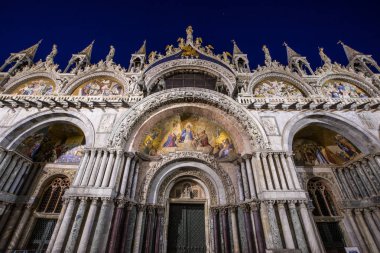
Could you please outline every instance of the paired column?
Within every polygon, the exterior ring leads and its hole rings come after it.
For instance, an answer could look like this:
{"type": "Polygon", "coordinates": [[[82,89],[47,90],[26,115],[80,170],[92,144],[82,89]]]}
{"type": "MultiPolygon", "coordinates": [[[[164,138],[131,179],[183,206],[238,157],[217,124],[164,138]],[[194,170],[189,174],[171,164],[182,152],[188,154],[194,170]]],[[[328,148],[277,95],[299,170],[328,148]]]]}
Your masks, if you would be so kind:
{"type": "Polygon", "coordinates": [[[110,225],[111,227],[111,220],[114,208],[114,205],[110,198],[101,198],[102,201],[101,206],[97,220],[97,222],[93,241],[90,252],[97,252],[102,253],[106,251],[107,241],[110,225]]]}

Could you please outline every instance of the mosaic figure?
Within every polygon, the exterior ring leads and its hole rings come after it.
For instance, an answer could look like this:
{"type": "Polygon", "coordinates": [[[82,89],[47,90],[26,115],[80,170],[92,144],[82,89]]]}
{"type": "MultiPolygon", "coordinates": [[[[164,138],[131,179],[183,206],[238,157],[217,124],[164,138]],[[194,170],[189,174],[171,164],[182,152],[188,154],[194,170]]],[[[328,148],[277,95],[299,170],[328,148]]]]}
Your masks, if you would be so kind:
{"type": "Polygon", "coordinates": [[[39,80],[34,80],[22,85],[14,92],[12,93],[19,95],[37,95],[35,96],[42,95],[50,95],[53,93],[54,87],[50,80],[44,79],[37,79],[39,80]]]}
{"type": "Polygon", "coordinates": [[[118,83],[112,80],[108,79],[94,79],[80,86],[74,93],[80,96],[109,96],[114,95],[112,96],[121,95],[123,91],[123,90],[122,86],[118,83]]]}
{"type": "Polygon", "coordinates": [[[303,97],[303,95],[301,91],[291,84],[285,83],[282,81],[265,81],[258,85],[254,88],[254,95],[257,97],[303,97]]]}
{"type": "Polygon", "coordinates": [[[329,96],[333,98],[367,98],[368,96],[364,91],[352,84],[342,81],[331,81],[333,82],[328,82],[322,85],[322,91],[324,95],[329,96]]]}

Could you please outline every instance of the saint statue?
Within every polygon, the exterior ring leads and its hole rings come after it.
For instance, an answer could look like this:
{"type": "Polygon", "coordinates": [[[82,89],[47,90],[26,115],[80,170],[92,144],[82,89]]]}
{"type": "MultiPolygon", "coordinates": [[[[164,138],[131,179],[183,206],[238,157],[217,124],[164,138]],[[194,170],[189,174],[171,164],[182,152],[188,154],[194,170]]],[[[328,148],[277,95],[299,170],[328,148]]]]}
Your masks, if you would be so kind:
{"type": "Polygon", "coordinates": [[[50,66],[54,64],[54,58],[57,54],[58,53],[57,46],[56,44],[53,44],[53,46],[52,50],[48,56],[46,58],[46,64],[50,66]]]}
{"type": "Polygon", "coordinates": [[[109,52],[106,58],[106,62],[112,62],[113,60],[113,58],[115,54],[115,49],[111,44],[109,52]]]}
{"type": "Polygon", "coordinates": [[[263,45],[262,49],[264,53],[265,57],[265,64],[266,66],[270,66],[272,62],[272,60],[269,50],[266,45],[263,45]]]}
{"type": "Polygon", "coordinates": [[[186,43],[188,44],[192,44],[193,42],[193,31],[192,26],[188,26],[186,30],[187,38],[186,43]]]}
{"type": "Polygon", "coordinates": [[[332,63],[330,58],[324,53],[324,48],[319,48],[319,54],[321,58],[324,63],[325,66],[331,66],[332,63]]]}

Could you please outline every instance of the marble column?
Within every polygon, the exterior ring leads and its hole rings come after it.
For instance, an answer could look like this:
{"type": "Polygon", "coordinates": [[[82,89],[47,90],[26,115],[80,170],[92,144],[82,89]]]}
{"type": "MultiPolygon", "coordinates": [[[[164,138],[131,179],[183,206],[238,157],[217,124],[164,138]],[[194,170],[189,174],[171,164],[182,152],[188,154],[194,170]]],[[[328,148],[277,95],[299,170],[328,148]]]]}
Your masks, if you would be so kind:
{"type": "Polygon", "coordinates": [[[244,158],[246,165],[247,175],[248,179],[249,189],[251,197],[252,198],[256,198],[256,194],[254,181],[253,176],[251,163],[249,157],[245,157],[247,158],[244,158]]]}
{"type": "Polygon", "coordinates": [[[5,184],[4,182],[4,186],[1,190],[5,192],[8,192],[12,184],[16,184],[16,178],[22,168],[24,163],[26,163],[26,161],[24,159],[20,158],[14,167],[11,171],[11,172],[6,180],[5,184]]]}
{"type": "Polygon", "coordinates": [[[364,240],[356,222],[354,219],[351,209],[344,210],[349,222],[353,229],[353,233],[354,233],[357,240],[359,244],[357,245],[352,245],[355,246],[360,246],[362,252],[364,253],[369,252],[368,248],[365,241],[364,240]]]}
{"type": "Polygon", "coordinates": [[[81,239],[78,248],[78,252],[86,252],[87,248],[88,248],[91,234],[93,230],[95,218],[98,207],[98,198],[92,198],[90,207],[87,216],[85,224],[82,233],[81,239]]]}
{"type": "Polygon", "coordinates": [[[131,162],[129,175],[128,178],[126,189],[126,193],[125,194],[128,198],[133,199],[132,196],[133,189],[132,188],[134,184],[137,166],[136,167],[138,159],[137,157],[134,157],[131,162]]]}
{"type": "Polygon", "coordinates": [[[241,173],[243,182],[244,194],[246,200],[247,198],[247,200],[251,198],[250,192],[248,184],[248,181],[246,168],[244,160],[243,160],[240,165],[241,173]]]}
{"type": "Polygon", "coordinates": [[[142,232],[142,226],[143,218],[145,207],[144,205],[138,205],[138,211],[136,220],[135,233],[134,231],[135,237],[134,235],[133,253],[139,253],[140,251],[140,247],[142,232]]]}
{"type": "Polygon", "coordinates": [[[223,238],[223,243],[224,253],[231,253],[231,248],[229,235],[229,231],[228,214],[228,209],[226,208],[221,208],[220,211],[220,215],[222,222],[222,226],[223,232],[222,230],[223,238]]]}
{"type": "Polygon", "coordinates": [[[268,159],[270,167],[270,168],[272,175],[272,181],[273,179],[275,189],[278,190],[281,188],[280,186],[278,173],[277,173],[273,158],[273,153],[268,153],[268,159]]]}
{"type": "Polygon", "coordinates": [[[265,180],[267,184],[267,189],[269,190],[273,190],[273,186],[271,177],[268,165],[267,156],[269,155],[266,153],[261,153],[261,157],[263,164],[264,172],[265,176],[265,180]]]}
{"type": "Polygon", "coordinates": [[[91,248],[89,251],[92,253],[101,253],[106,252],[107,240],[111,224],[112,216],[114,208],[114,205],[110,198],[101,198],[102,201],[101,206],[98,217],[92,244],[91,243],[91,248]]]}
{"type": "Polygon", "coordinates": [[[278,153],[274,153],[273,155],[274,159],[277,169],[278,174],[280,178],[281,189],[286,190],[288,189],[288,187],[285,179],[284,170],[281,164],[279,159],[279,155],[278,153]]]}
{"type": "Polygon", "coordinates": [[[18,162],[21,158],[20,156],[16,155],[14,155],[11,161],[7,167],[5,171],[1,177],[0,184],[0,189],[4,189],[3,188],[8,180],[8,179],[12,172],[15,168],[18,162]]]}
{"type": "Polygon", "coordinates": [[[372,211],[372,215],[374,220],[378,227],[379,230],[380,228],[380,211],[378,207],[374,207],[369,209],[372,211]]]}
{"type": "Polygon", "coordinates": [[[352,177],[351,179],[351,174],[349,172],[350,169],[346,168],[343,171],[343,173],[344,177],[348,184],[353,196],[353,199],[357,199],[360,198],[360,194],[356,185],[353,181],[352,177]]]}
{"type": "Polygon", "coordinates": [[[159,253],[161,251],[162,233],[163,228],[164,224],[164,207],[157,207],[156,224],[155,242],[154,251],[155,253],[159,253]]]}
{"type": "Polygon", "coordinates": [[[124,197],[127,189],[126,190],[128,180],[130,173],[130,168],[132,157],[131,155],[127,154],[126,162],[124,168],[124,172],[122,178],[120,189],[119,191],[121,196],[124,197]]]}
{"type": "Polygon", "coordinates": [[[124,155],[122,150],[119,150],[115,153],[117,153],[115,162],[113,167],[111,176],[109,186],[111,187],[115,187],[117,178],[118,178],[119,173],[122,162],[123,164],[124,155]]]}
{"type": "Polygon", "coordinates": [[[24,210],[23,205],[19,205],[15,206],[1,234],[0,241],[0,251],[5,249],[7,245],[9,242],[10,238],[12,235],[21,215],[22,211],[24,210]]]}
{"type": "Polygon", "coordinates": [[[1,147],[0,148],[0,164],[4,158],[7,154],[8,152],[4,149],[1,147]]]}
{"type": "Polygon", "coordinates": [[[301,187],[296,173],[296,169],[293,161],[292,156],[291,154],[286,154],[286,157],[288,164],[287,163],[291,175],[293,180],[294,185],[297,190],[301,189],[301,187]]]}
{"type": "Polygon", "coordinates": [[[369,209],[367,208],[363,210],[364,214],[364,218],[367,224],[370,229],[370,231],[372,234],[376,244],[379,250],[380,250],[380,232],[373,218],[369,209]]]}
{"type": "Polygon", "coordinates": [[[290,215],[294,230],[297,243],[298,247],[301,251],[303,253],[307,253],[309,252],[305,238],[303,228],[302,230],[302,225],[300,221],[298,213],[296,209],[296,201],[289,201],[288,204],[290,215]]]}
{"type": "Polygon", "coordinates": [[[19,182],[14,190],[12,190],[13,186],[11,189],[14,194],[18,195],[22,195],[21,192],[21,191],[28,181],[28,180],[32,180],[28,178],[31,177],[33,164],[32,163],[28,163],[28,166],[27,164],[26,169],[21,178],[19,182]]]}
{"type": "Polygon", "coordinates": [[[66,236],[67,237],[72,218],[74,211],[76,203],[76,199],[72,197],[69,201],[67,208],[65,213],[60,227],[55,241],[53,247],[52,252],[55,253],[59,253],[62,251],[64,244],[66,236]]]}
{"type": "Polygon", "coordinates": [[[282,229],[283,236],[285,243],[286,248],[289,249],[295,249],[295,246],[293,241],[292,234],[288,219],[287,214],[285,209],[285,205],[286,201],[277,201],[277,205],[279,214],[280,221],[282,229]]]}
{"type": "Polygon", "coordinates": [[[96,179],[95,186],[96,187],[100,187],[102,183],[104,177],[105,171],[107,164],[109,153],[107,150],[103,150],[102,160],[101,161],[98,174],[96,179]]]}
{"type": "Polygon", "coordinates": [[[4,159],[3,160],[0,164],[0,178],[1,178],[7,169],[7,168],[13,157],[13,156],[17,156],[16,155],[10,152],[7,152],[7,153],[4,159]]]}
{"type": "Polygon", "coordinates": [[[147,208],[146,217],[146,221],[145,238],[145,242],[144,244],[145,248],[144,252],[147,253],[151,252],[152,240],[153,242],[152,237],[153,224],[154,212],[155,210],[153,206],[148,206],[147,208]]]}
{"type": "Polygon", "coordinates": [[[114,163],[115,155],[116,150],[110,150],[109,153],[109,158],[106,169],[104,177],[102,181],[102,183],[101,187],[107,187],[109,186],[109,182],[111,175],[114,163]]]}
{"type": "Polygon", "coordinates": [[[32,207],[31,205],[27,205],[26,207],[15,231],[13,234],[12,238],[9,243],[7,248],[9,249],[7,250],[14,250],[19,248],[21,246],[19,245],[20,239],[24,231],[25,225],[27,224],[32,212],[32,207]]]}
{"type": "Polygon", "coordinates": [[[270,200],[271,201],[266,201],[268,209],[268,216],[269,220],[270,230],[272,234],[273,242],[274,249],[280,249],[283,247],[279,229],[274,207],[274,201],[270,200]]]}
{"type": "Polygon", "coordinates": [[[242,202],[245,200],[245,194],[244,190],[242,174],[241,171],[240,166],[236,168],[237,181],[238,189],[239,201],[242,202]]]}
{"type": "Polygon", "coordinates": [[[231,222],[232,229],[233,247],[233,252],[235,253],[239,253],[240,251],[239,234],[239,232],[237,222],[236,211],[236,207],[232,207],[230,208],[231,222]]]}
{"type": "Polygon", "coordinates": [[[117,207],[114,216],[113,223],[111,227],[110,237],[108,247],[108,252],[110,253],[115,252],[119,252],[120,250],[119,246],[120,244],[120,233],[121,227],[124,222],[124,209],[126,202],[124,199],[118,199],[117,202],[117,207]]]}
{"type": "Polygon", "coordinates": [[[132,209],[134,205],[130,202],[128,202],[125,207],[124,210],[124,224],[122,224],[121,235],[120,246],[120,251],[123,252],[128,252],[126,248],[127,248],[127,238],[129,233],[130,235],[131,231],[129,231],[129,224],[130,214],[132,209]]]}
{"type": "Polygon", "coordinates": [[[27,171],[31,164],[30,162],[24,162],[21,169],[11,186],[9,190],[10,193],[12,194],[16,194],[16,191],[19,186],[22,182],[22,179],[25,175],[27,171]]]}
{"type": "Polygon", "coordinates": [[[78,170],[75,178],[73,184],[73,186],[79,186],[79,185],[81,181],[86,168],[89,157],[90,150],[89,149],[85,149],[85,153],[83,159],[82,159],[78,170]]]}
{"type": "Polygon", "coordinates": [[[90,157],[88,163],[84,168],[84,175],[80,183],[81,186],[85,186],[88,185],[91,174],[94,169],[95,169],[93,165],[95,158],[95,157],[97,154],[98,153],[96,149],[91,149],[90,152],[90,157]]]}
{"type": "Polygon", "coordinates": [[[368,165],[374,175],[377,179],[377,182],[380,182],[380,165],[376,162],[374,157],[369,157],[368,160],[364,159],[363,161],[367,162],[368,165]]]}
{"type": "Polygon", "coordinates": [[[252,162],[254,159],[256,162],[252,164],[256,164],[257,168],[253,168],[255,169],[253,170],[255,178],[258,181],[255,181],[257,188],[257,192],[260,192],[259,187],[259,185],[261,190],[266,190],[267,188],[266,186],[264,173],[260,155],[260,153],[254,153],[252,158],[252,162]]]}
{"type": "Polygon", "coordinates": [[[286,160],[285,155],[284,153],[280,153],[280,158],[281,162],[284,172],[288,187],[289,190],[294,190],[294,185],[288,166],[286,160]]]}
{"type": "Polygon", "coordinates": [[[376,243],[371,233],[368,228],[368,227],[363,218],[363,217],[362,213],[360,209],[355,209],[354,211],[355,215],[355,218],[357,222],[359,229],[363,235],[363,238],[369,250],[369,252],[378,252],[379,250],[376,245],[376,243]]]}
{"type": "Polygon", "coordinates": [[[214,227],[213,227],[214,245],[214,252],[218,253],[221,252],[220,242],[220,238],[219,219],[219,210],[215,208],[212,208],[211,210],[213,219],[213,223],[214,227]]]}
{"type": "Polygon", "coordinates": [[[62,208],[56,224],[53,232],[49,242],[48,247],[46,251],[47,253],[51,253],[53,248],[53,246],[56,240],[58,233],[62,223],[62,221],[66,212],[67,207],[69,202],[69,199],[64,199],[63,202],[62,208]]]}
{"type": "Polygon", "coordinates": [[[96,178],[98,175],[100,162],[102,158],[103,150],[98,150],[96,155],[96,159],[92,170],[90,178],[88,184],[90,186],[94,186],[96,179],[96,178]]]}
{"type": "Polygon", "coordinates": [[[87,198],[85,197],[80,197],[80,203],[77,211],[75,217],[70,234],[66,245],[65,252],[65,253],[69,253],[76,252],[76,247],[78,239],[80,235],[79,232],[81,229],[82,224],[84,217],[87,205],[87,198]]]}
{"type": "Polygon", "coordinates": [[[268,207],[266,201],[262,202],[261,201],[260,211],[263,229],[264,234],[265,238],[266,246],[267,249],[272,249],[274,248],[273,235],[271,231],[270,222],[269,224],[268,207]]]}
{"type": "Polygon", "coordinates": [[[349,171],[353,180],[351,181],[356,185],[359,190],[361,197],[366,198],[364,197],[369,197],[369,194],[367,190],[364,185],[364,183],[358,175],[357,170],[355,167],[356,166],[351,165],[350,167],[349,165],[349,171]]]}
{"type": "Polygon", "coordinates": [[[317,240],[317,236],[313,227],[310,215],[306,206],[306,202],[304,201],[300,201],[299,209],[300,211],[302,222],[304,226],[306,233],[306,237],[309,244],[310,250],[313,253],[319,253],[324,251],[322,250],[321,250],[320,246],[317,240]]]}
{"type": "Polygon", "coordinates": [[[265,238],[264,238],[262,222],[261,221],[259,211],[259,207],[260,203],[256,202],[251,202],[250,204],[251,214],[252,212],[253,221],[255,228],[255,233],[257,245],[258,252],[261,253],[265,253],[265,238]]]}
{"type": "Polygon", "coordinates": [[[132,189],[130,197],[130,199],[134,200],[135,199],[137,184],[138,175],[139,171],[139,166],[140,166],[138,162],[136,165],[136,166],[134,175],[132,184],[131,189],[132,189]]]}
{"type": "Polygon", "coordinates": [[[249,207],[247,204],[243,204],[239,206],[242,208],[244,220],[244,226],[246,234],[246,239],[248,251],[250,253],[255,252],[256,247],[255,246],[255,239],[253,235],[252,225],[251,218],[249,212],[249,207]]]}

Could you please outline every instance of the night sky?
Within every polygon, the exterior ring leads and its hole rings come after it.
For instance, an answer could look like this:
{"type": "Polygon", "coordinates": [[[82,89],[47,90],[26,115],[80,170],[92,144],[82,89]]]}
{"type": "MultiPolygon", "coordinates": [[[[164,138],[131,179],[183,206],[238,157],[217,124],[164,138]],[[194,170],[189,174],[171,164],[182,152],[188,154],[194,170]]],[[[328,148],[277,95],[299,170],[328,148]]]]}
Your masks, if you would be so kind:
{"type": "Polygon", "coordinates": [[[241,50],[248,54],[251,68],[255,68],[258,64],[263,65],[264,58],[261,48],[264,43],[271,50],[272,58],[286,64],[286,52],[282,45],[285,40],[295,51],[306,56],[314,69],[322,64],[318,54],[318,47],[324,47],[326,53],[332,60],[343,64],[347,63],[342,47],[336,43],[341,40],[361,52],[371,54],[380,63],[380,1],[340,1],[312,1],[308,0],[300,1],[206,1],[167,1],[163,2],[155,1],[70,1],[16,1],[10,0],[1,2],[0,23],[0,57],[1,65],[10,53],[22,50],[43,39],[35,60],[44,59],[51,49],[53,43],[57,43],[59,52],[55,60],[63,70],[72,54],[77,53],[94,40],[95,42],[92,58],[93,64],[106,57],[110,45],[115,45],[116,51],[114,61],[128,67],[131,53],[135,52],[146,38],[148,51],[157,51],[164,53],[166,44],[176,44],[177,37],[186,37],[185,28],[189,25],[193,25],[194,37],[202,37],[205,45],[210,44],[214,46],[215,52],[232,51],[232,38],[236,41],[241,50]]]}

